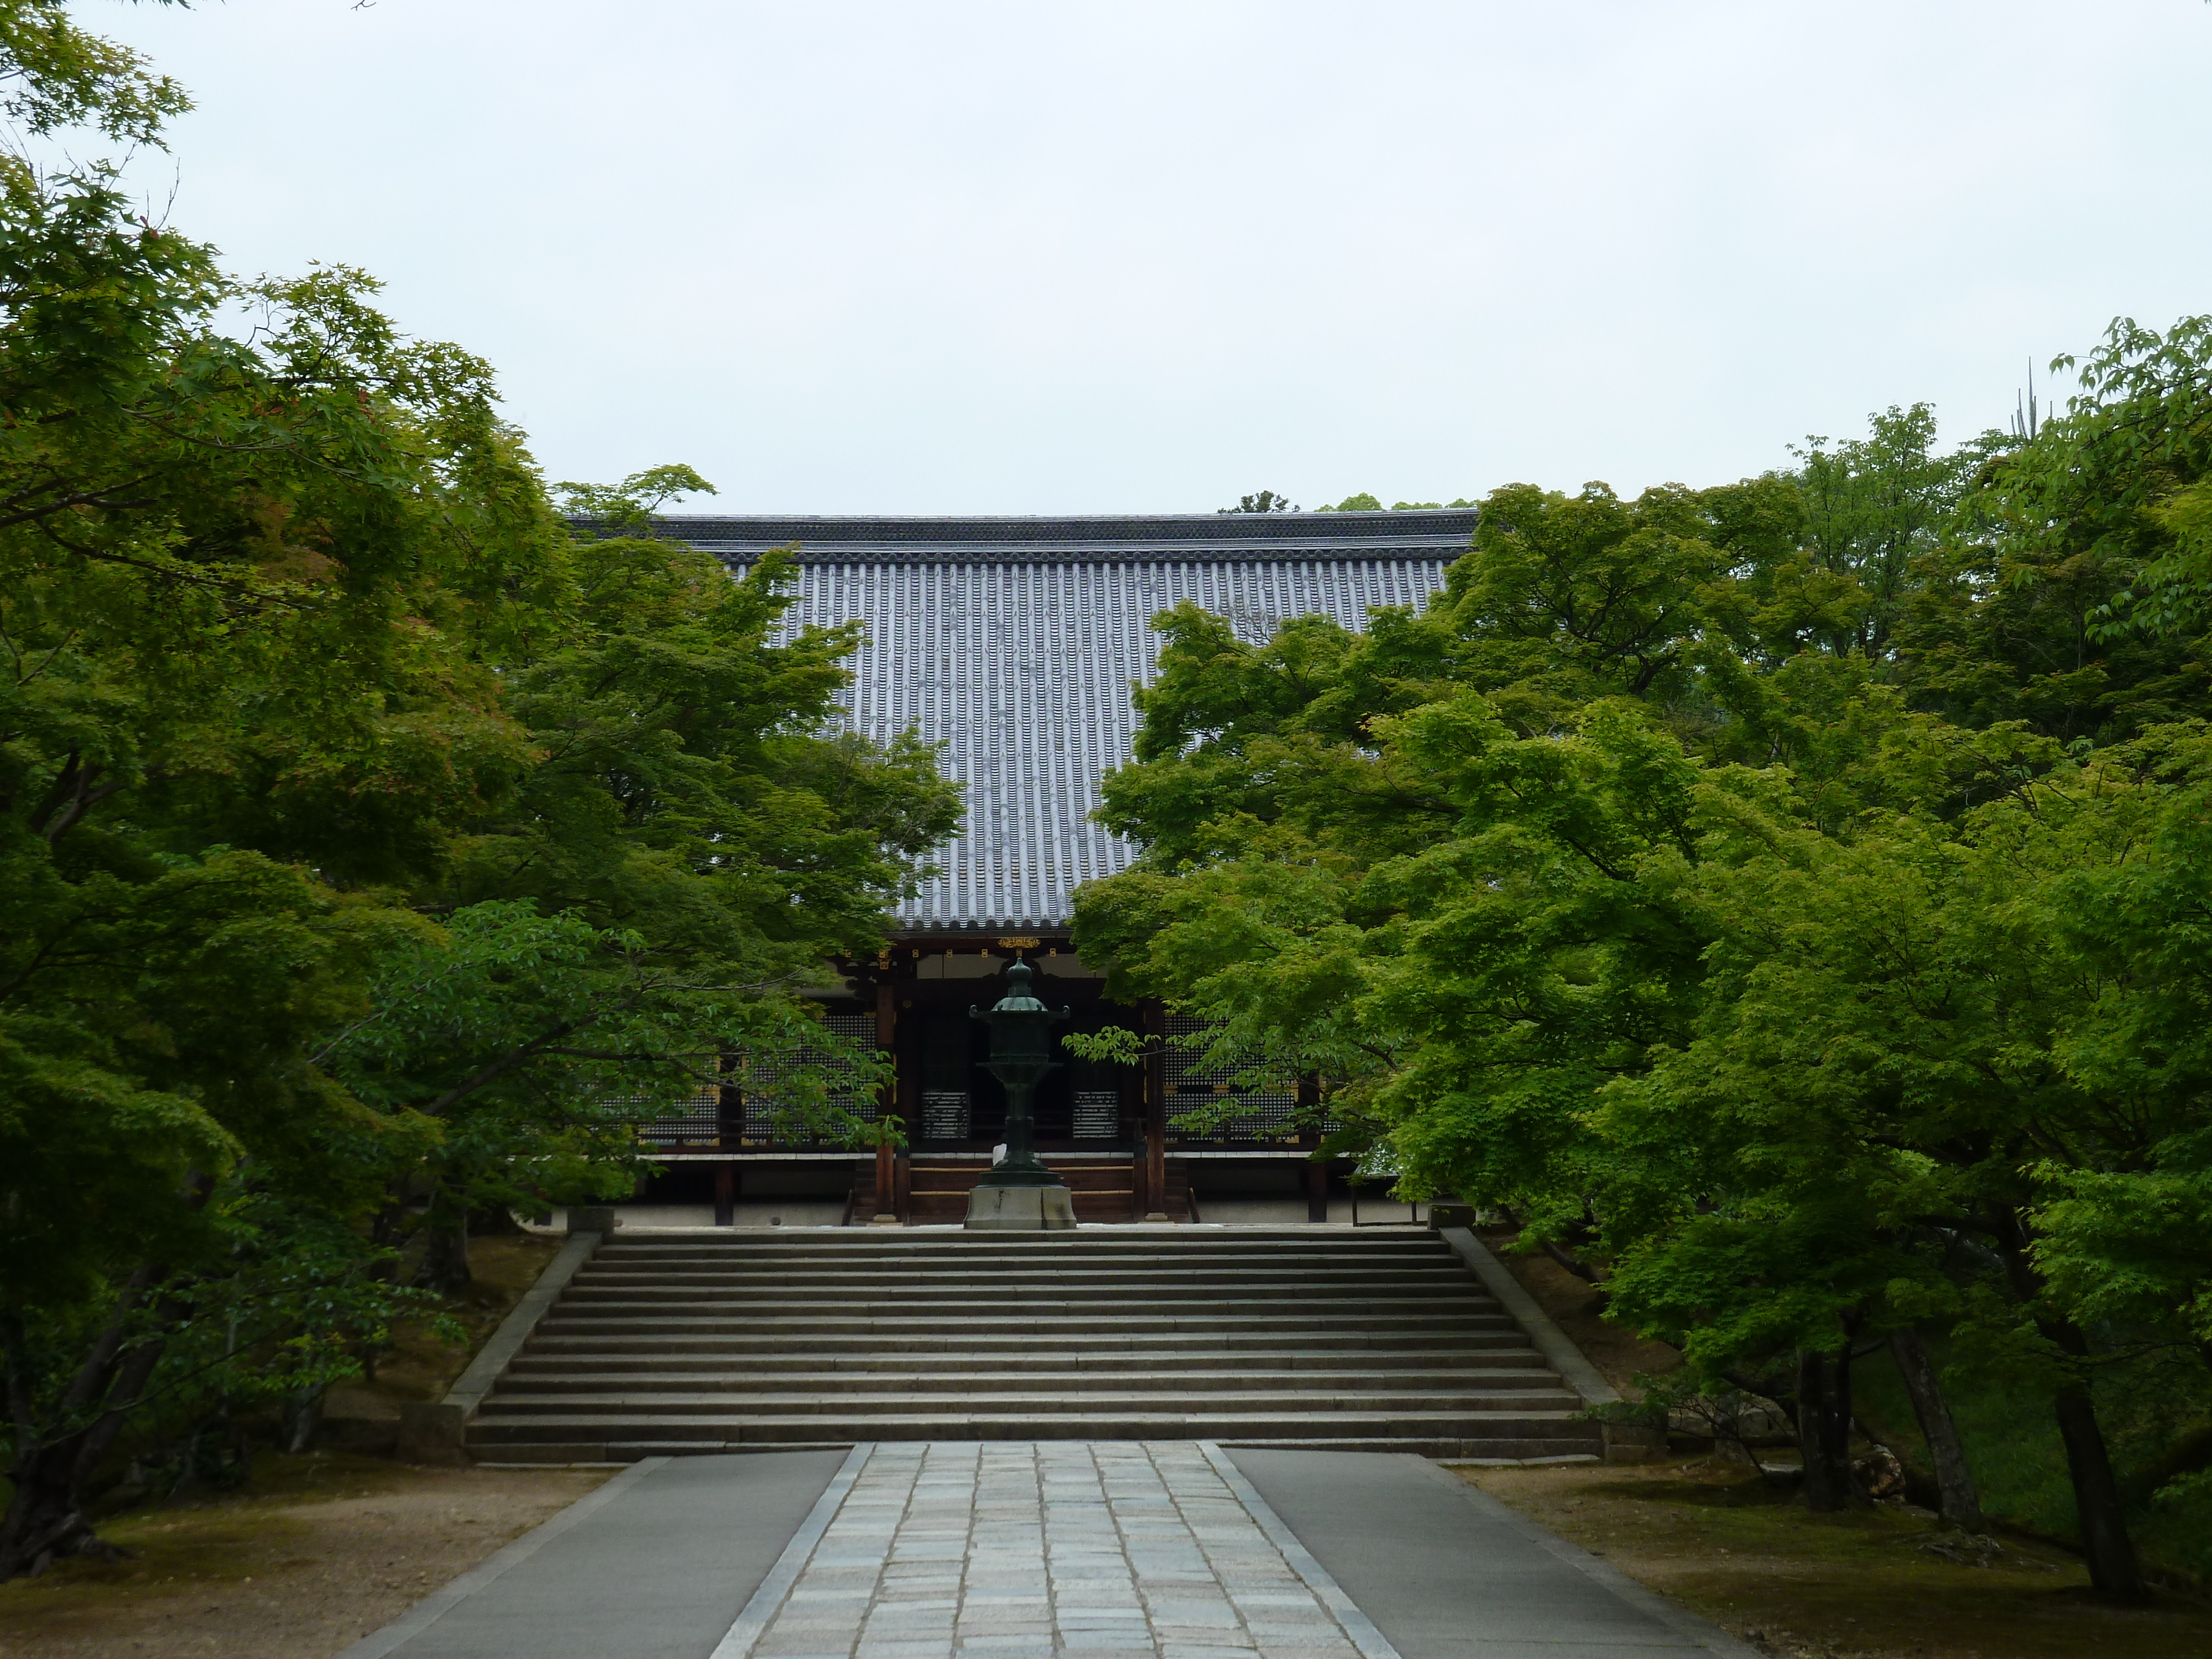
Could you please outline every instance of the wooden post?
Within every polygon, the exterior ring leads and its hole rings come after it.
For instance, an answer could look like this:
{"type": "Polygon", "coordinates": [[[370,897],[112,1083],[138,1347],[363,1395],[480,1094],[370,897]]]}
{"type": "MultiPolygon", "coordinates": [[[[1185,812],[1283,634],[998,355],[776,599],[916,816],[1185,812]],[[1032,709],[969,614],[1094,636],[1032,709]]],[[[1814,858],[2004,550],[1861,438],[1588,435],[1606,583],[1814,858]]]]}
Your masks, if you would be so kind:
{"type": "Polygon", "coordinates": [[[1165,1210],[1167,1190],[1164,1164],[1164,1141],[1167,1115],[1165,1054],[1159,1043],[1165,1029],[1164,1007],[1155,1000],[1144,1004],[1145,1029],[1151,1038],[1145,1062],[1146,1114],[1144,1160],[1145,1164],[1146,1222],[1163,1222],[1170,1219],[1165,1210]]]}
{"type": "Polygon", "coordinates": [[[895,1170],[895,1150],[888,1139],[879,1139],[876,1151],[872,1224],[890,1224],[896,1222],[895,1170]]]}
{"type": "Polygon", "coordinates": [[[718,1227],[730,1227],[735,1224],[734,1206],[738,1188],[738,1166],[730,1161],[713,1165],[714,1218],[714,1224],[718,1227]]]}
{"type": "Polygon", "coordinates": [[[1325,1163],[1316,1159],[1310,1162],[1307,1166],[1308,1199],[1308,1219],[1310,1224],[1325,1224],[1328,1219],[1328,1171],[1325,1163]]]}
{"type": "MultiPolygon", "coordinates": [[[[874,1209],[871,1225],[900,1225],[896,1188],[896,1154],[891,1141],[879,1134],[876,1152],[874,1209]]],[[[889,958],[887,953],[878,964],[884,975],[877,982],[875,1043],[880,1054],[890,1054],[896,1068],[896,988],[889,975],[889,958]]],[[[899,1106],[896,1074],[878,1090],[878,1108],[879,1126],[896,1115],[899,1106]]]]}

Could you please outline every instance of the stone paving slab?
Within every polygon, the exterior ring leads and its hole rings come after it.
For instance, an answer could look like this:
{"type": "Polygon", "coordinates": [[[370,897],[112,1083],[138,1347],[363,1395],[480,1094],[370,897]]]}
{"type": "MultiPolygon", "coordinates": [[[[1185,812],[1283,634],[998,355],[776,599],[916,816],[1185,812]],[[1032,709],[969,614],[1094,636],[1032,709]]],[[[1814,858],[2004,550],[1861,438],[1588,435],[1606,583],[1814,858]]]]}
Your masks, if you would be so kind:
{"type": "Polygon", "coordinates": [[[1232,1466],[1199,1442],[880,1443],[867,1450],[847,1492],[785,1591],[768,1584],[714,1659],[1397,1659],[1360,1613],[1308,1563],[1302,1572],[1255,1514],[1232,1466]]]}

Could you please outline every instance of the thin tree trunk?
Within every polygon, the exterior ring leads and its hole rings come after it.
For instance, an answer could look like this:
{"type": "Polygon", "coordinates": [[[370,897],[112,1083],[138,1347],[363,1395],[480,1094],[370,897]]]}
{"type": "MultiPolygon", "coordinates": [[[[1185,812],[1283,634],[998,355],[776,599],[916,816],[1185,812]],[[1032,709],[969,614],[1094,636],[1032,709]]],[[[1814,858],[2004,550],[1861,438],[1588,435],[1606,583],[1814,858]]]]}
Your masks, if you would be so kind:
{"type": "Polygon", "coordinates": [[[308,1450],[321,1421],[325,1385],[315,1384],[299,1390],[285,1400],[281,1414],[281,1443],[284,1450],[294,1455],[308,1450]]]}
{"type": "Polygon", "coordinates": [[[1853,1491],[1847,1453],[1850,1420],[1850,1351],[1848,1344],[1837,1353],[1801,1349],[1798,1355],[1797,1426],[1804,1472],[1803,1495],[1807,1506],[1818,1512],[1833,1512],[1847,1508],[1853,1491]]]}
{"type": "Polygon", "coordinates": [[[415,1277],[416,1285],[447,1295],[455,1295],[468,1289],[473,1282],[469,1260],[468,1211],[441,1188],[433,1195],[424,1222],[426,1249],[415,1277]]]}
{"type": "Polygon", "coordinates": [[[1971,1468],[1933,1366],[1916,1331],[1907,1328],[1893,1332],[1889,1339],[1893,1357],[1910,1396],[1934,1468],[1938,1492],[1938,1512],[1944,1522],[1972,1534],[1987,1531],[1971,1468]]]}
{"type": "Polygon", "coordinates": [[[1553,1241],[1547,1240],[1540,1246],[1550,1259],[1577,1278],[1593,1285],[1601,1283],[1601,1275],[1596,1268],[1581,1260],[1572,1250],[1553,1241]]]}

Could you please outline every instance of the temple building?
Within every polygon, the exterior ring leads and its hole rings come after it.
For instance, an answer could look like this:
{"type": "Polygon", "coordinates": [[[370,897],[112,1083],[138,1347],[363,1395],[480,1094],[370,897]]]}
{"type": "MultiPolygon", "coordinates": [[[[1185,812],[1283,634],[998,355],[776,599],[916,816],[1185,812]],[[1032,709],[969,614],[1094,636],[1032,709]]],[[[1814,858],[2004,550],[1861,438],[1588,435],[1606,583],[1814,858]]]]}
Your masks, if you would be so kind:
{"type": "MultiPolygon", "coordinates": [[[[1321,613],[1358,629],[1374,607],[1424,605],[1470,540],[1475,514],[1457,510],[1057,518],[664,517],[658,529],[743,569],[769,549],[797,546],[803,580],[788,624],[866,623],[845,704],[854,729],[885,741],[909,728],[933,744],[965,797],[963,830],[933,860],[939,872],[897,909],[890,948],[872,962],[842,963],[845,994],[827,1001],[829,1025],[894,1057],[896,1087],[863,1108],[898,1113],[909,1149],[895,1159],[779,1141],[772,1079],[725,1088],[644,1131],[665,1173],[645,1197],[714,1206],[717,1221],[831,1218],[957,1221],[997,1140],[1005,1110],[969,1007],[996,999],[995,978],[1019,955],[1042,970],[1042,993],[1074,1010],[1072,1029],[1175,1030],[1158,1007],[1113,1004],[1072,948],[1069,932],[1075,888],[1127,867],[1137,849],[1091,821],[1104,774],[1131,761],[1138,717],[1130,694],[1158,672],[1153,616],[1189,599],[1258,643],[1287,618],[1321,613]]],[[[1315,1219],[1325,1213],[1328,1175],[1285,1122],[1291,1098],[1256,1097],[1210,1133],[1187,1133],[1175,1120],[1228,1088],[1172,1046],[1140,1067],[1067,1060],[1038,1090],[1037,1147],[1072,1187],[1082,1220],[1188,1219],[1252,1199],[1304,1200],[1315,1219]]]]}

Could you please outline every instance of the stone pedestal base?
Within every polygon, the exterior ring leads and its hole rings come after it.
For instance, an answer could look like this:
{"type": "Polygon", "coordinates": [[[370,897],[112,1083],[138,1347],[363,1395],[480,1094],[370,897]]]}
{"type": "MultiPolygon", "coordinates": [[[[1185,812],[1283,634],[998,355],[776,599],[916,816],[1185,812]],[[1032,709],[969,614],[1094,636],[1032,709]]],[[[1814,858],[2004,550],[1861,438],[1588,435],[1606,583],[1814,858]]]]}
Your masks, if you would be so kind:
{"type": "Polygon", "coordinates": [[[1077,1225],[1068,1188],[1056,1184],[1046,1186],[979,1186],[973,1190],[965,1225],[967,1230],[1006,1231],[1073,1230],[1077,1225]]]}

